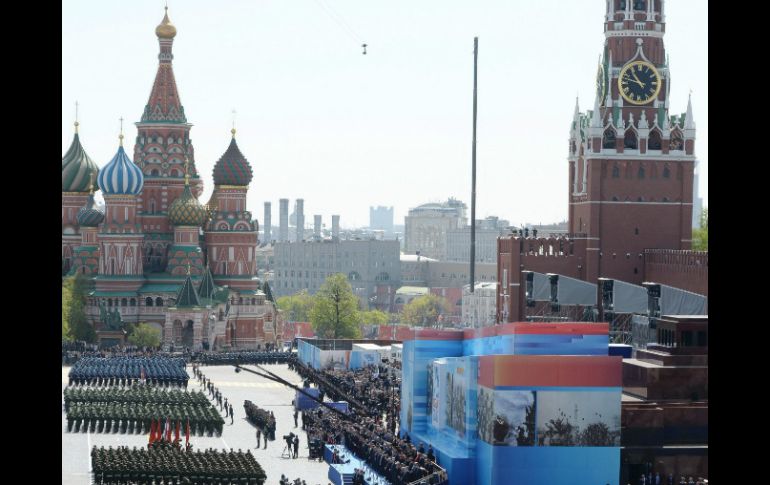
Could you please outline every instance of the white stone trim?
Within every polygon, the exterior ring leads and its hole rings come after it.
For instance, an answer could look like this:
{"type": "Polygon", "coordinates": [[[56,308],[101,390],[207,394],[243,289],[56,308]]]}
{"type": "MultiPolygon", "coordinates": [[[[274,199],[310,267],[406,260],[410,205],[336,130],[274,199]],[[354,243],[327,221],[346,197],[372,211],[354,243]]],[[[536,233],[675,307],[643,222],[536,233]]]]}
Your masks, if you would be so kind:
{"type": "MultiPolygon", "coordinates": [[[[652,205],[693,205],[693,203],[673,202],[649,202],[627,201],[585,201],[583,202],[570,202],[569,205],[597,204],[619,204],[652,205]]],[[[587,239],[585,238],[574,238],[577,239],[587,239]]]]}

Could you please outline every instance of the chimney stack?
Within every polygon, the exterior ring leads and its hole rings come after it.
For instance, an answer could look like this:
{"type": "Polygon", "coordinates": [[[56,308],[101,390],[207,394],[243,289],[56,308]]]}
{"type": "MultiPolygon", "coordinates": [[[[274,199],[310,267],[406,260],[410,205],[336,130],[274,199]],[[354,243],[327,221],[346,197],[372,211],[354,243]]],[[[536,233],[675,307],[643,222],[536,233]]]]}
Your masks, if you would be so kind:
{"type": "Polygon", "coordinates": [[[339,223],[340,216],[338,215],[332,215],[332,238],[335,240],[339,240],[339,232],[340,228],[339,223]]]}
{"type": "Polygon", "coordinates": [[[320,215],[314,215],[314,236],[318,238],[322,237],[321,236],[322,216],[320,215]]]}
{"type": "Polygon", "coordinates": [[[296,199],[296,242],[302,242],[304,238],[304,227],[305,223],[304,214],[304,199],[296,199]]]}
{"type": "Polygon", "coordinates": [[[279,199],[279,240],[282,242],[288,242],[289,238],[288,231],[288,213],[289,199],[279,199]]]}
{"type": "Polygon", "coordinates": [[[271,202],[265,202],[264,205],[263,233],[264,243],[271,243],[271,202]]]}

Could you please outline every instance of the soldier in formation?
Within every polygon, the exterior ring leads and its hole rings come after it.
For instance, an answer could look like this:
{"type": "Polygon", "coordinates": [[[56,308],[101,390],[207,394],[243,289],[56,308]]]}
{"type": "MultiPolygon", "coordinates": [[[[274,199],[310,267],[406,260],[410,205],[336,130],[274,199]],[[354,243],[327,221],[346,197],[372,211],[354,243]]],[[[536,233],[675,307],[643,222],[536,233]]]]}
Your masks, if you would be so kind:
{"type": "Polygon", "coordinates": [[[211,449],[203,451],[185,451],[169,443],[156,443],[148,449],[123,447],[115,448],[98,448],[94,446],[91,453],[94,482],[109,485],[127,484],[148,485],[155,483],[175,484],[218,485],[236,484],[241,485],[263,485],[266,479],[265,472],[249,451],[219,451],[211,449]]]}

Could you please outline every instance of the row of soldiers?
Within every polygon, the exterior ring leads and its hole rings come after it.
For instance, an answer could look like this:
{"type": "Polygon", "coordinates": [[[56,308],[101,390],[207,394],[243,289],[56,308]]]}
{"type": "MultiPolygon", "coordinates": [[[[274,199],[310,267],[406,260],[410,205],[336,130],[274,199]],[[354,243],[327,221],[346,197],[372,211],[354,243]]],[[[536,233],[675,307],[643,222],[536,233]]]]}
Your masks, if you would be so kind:
{"type": "Polygon", "coordinates": [[[63,391],[65,410],[69,410],[70,404],[74,402],[107,402],[130,403],[158,403],[180,405],[188,405],[207,406],[209,402],[204,393],[196,390],[189,392],[177,389],[161,389],[150,386],[136,386],[129,388],[96,388],[74,387],[69,386],[63,391]]]}
{"type": "Polygon", "coordinates": [[[117,433],[140,433],[149,431],[152,421],[157,420],[164,421],[169,418],[172,422],[189,422],[192,433],[199,435],[222,435],[224,421],[215,408],[208,403],[204,406],[188,405],[172,405],[153,403],[113,403],[72,402],[67,413],[68,431],[81,432],[89,430],[94,432],[117,433]]]}
{"type": "Polygon", "coordinates": [[[200,352],[192,354],[192,362],[204,365],[268,364],[278,364],[287,363],[292,357],[292,352],[262,351],[238,351],[236,352],[214,352],[206,353],[200,352]]]}
{"type": "Polygon", "coordinates": [[[164,443],[160,446],[153,446],[148,449],[121,447],[114,449],[93,447],[91,453],[94,481],[105,485],[132,484],[149,485],[162,483],[169,484],[224,485],[263,485],[266,479],[266,473],[249,451],[219,451],[211,449],[203,451],[183,451],[171,444],[164,443]]]}
{"type": "Polygon", "coordinates": [[[208,391],[209,394],[214,401],[219,407],[220,410],[225,412],[225,417],[230,417],[232,425],[234,422],[234,417],[232,403],[228,403],[227,398],[224,398],[219,389],[214,386],[210,379],[205,376],[197,365],[193,364],[193,370],[194,376],[199,380],[201,387],[208,391]]]}
{"type": "Polygon", "coordinates": [[[71,369],[69,373],[69,385],[89,385],[104,386],[119,385],[123,386],[132,384],[140,380],[144,380],[151,383],[157,384],[187,387],[189,377],[185,369],[185,359],[181,358],[157,357],[87,357],[79,360],[71,369]]]}
{"type": "Polygon", "coordinates": [[[267,411],[258,407],[251,400],[246,400],[244,404],[245,412],[248,420],[264,433],[269,440],[271,441],[275,440],[276,421],[272,411],[267,411]]]}

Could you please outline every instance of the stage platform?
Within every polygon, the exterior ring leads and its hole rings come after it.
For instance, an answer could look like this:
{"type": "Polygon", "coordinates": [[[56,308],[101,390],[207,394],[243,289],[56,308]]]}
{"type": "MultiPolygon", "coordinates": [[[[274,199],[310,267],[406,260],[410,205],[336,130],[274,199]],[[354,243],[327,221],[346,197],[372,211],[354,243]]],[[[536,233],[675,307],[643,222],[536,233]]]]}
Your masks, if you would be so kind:
{"type": "Polygon", "coordinates": [[[330,465],[328,475],[328,479],[335,485],[351,485],[356,468],[365,470],[365,483],[368,485],[391,485],[388,481],[379,475],[362,460],[356,456],[345,447],[341,445],[325,445],[324,450],[324,460],[330,465]],[[332,463],[333,454],[335,449],[337,450],[342,462],[337,464],[332,463]]]}

